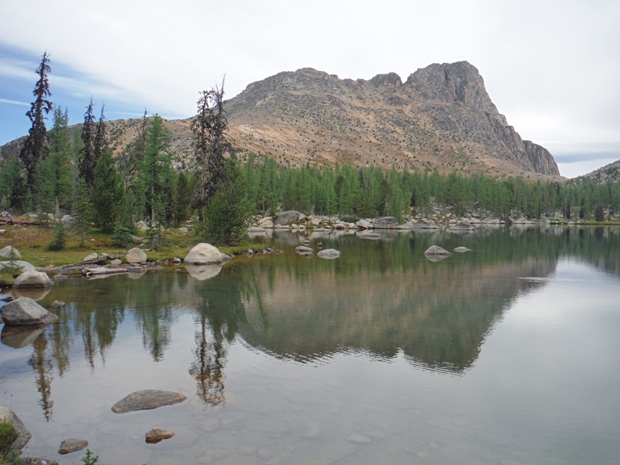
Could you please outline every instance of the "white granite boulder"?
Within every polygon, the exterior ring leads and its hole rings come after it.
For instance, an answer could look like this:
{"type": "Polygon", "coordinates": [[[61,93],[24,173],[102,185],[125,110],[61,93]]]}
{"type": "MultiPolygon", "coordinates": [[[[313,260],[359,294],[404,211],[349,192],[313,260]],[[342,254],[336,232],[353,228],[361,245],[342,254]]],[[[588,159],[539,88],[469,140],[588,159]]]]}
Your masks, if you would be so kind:
{"type": "Polygon", "coordinates": [[[19,260],[22,258],[20,252],[15,248],[9,245],[1,249],[0,250],[0,258],[19,260]]]}
{"type": "Polygon", "coordinates": [[[147,263],[147,254],[141,249],[137,247],[134,247],[127,252],[126,257],[126,262],[130,264],[137,263],[147,263]]]}
{"type": "Polygon", "coordinates": [[[52,313],[41,306],[33,299],[26,297],[21,297],[2,306],[2,318],[5,324],[9,326],[22,326],[26,325],[43,326],[55,322],[59,317],[52,313]]]}
{"type": "Polygon", "coordinates": [[[222,255],[218,249],[212,245],[207,243],[200,243],[193,247],[183,261],[185,265],[203,265],[218,264],[222,263],[222,255]]]}
{"type": "Polygon", "coordinates": [[[43,272],[33,271],[25,271],[15,279],[13,286],[15,288],[45,288],[53,286],[54,282],[47,274],[43,272]]]}

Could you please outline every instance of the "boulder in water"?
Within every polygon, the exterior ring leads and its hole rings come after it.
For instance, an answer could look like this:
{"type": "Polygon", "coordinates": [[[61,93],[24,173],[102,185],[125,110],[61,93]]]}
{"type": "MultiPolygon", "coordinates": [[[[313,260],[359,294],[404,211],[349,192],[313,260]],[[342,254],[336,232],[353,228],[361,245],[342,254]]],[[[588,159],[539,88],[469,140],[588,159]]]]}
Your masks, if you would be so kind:
{"type": "Polygon", "coordinates": [[[433,245],[427,249],[424,254],[427,255],[443,255],[448,256],[446,255],[451,255],[451,253],[444,249],[438,246],[434,245],[433,245]]]}
{"type": "Polygon", "coordinates": [[[317,253],[318,257],[326,259],[335,259],[340,257],[340,253],[338,250],[332,249],[324,249],[317,253]]]}
{"type": "Polygon", "coordinates": [[[207,243],[199,243],[191,249],[187,256],[185,257],[184,262],[187,265],[209,265],[222,263],[222,253],[214,246],[207,243]]]}
{"type": "Polygon", "coordinates": [[[27,325],[40,326],[44,326],[56,321],[58,317],[41,306],[33,299],[26,297],[21,297],[2,306],[2,318],[5,324],[9,326],[23,326],[27,325]]]}
{"type": "Polygon", "coordinates": [[[47,274],[43,272],[33,271],[26,271],[16,278],[13,287],[18,288],[45,288],[53,286],[54,282],[51,280],[47,274]]]}
{"type": "Polygon", "coordinates": [[[135,411],[155,409],[164,406],[176,404],[186,400],[186,396],[172,391],[150,390],[141,390],[132,393],[127,396],[113,405],[112,410],[116,413],[120,414],[135,411]]]}

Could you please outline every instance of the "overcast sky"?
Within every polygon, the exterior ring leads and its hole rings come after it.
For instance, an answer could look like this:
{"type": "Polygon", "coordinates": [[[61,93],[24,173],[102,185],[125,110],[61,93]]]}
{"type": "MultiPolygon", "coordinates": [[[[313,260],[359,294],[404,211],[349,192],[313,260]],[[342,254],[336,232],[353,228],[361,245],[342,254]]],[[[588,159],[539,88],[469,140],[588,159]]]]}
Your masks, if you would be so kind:
{"type": "Polygon", "coordinates": [[[27,133],[30,123],[26,116],[36,77],[34,72],[45,49],[51,54],[51,89],[54,103],[69,108],[71,124],[80,122],[91,95],[98,109],[104,101],[108,119],[139,117],[145,109],[168,118],[184,118],[194,114],[199,91],[214,86],[226,73],[226,91],[229,98],[242,91],[248,84],[277,73],[309,66],[345,78],[370,78],[379,73],[396,72],[404,79],[417,69],[430,64],[466,60],[478,68],[493,102],[524,139],[529,139],[548,148],[559,163],[562,174],[572,178],[620,158],[620,0],[494,0],[482,1],[446,0],[439,2],[412,0],[352,1],[234,0],[119,1],[87,2],[80,0],[7,0],[0,3],[0,145],[27,133]]]}

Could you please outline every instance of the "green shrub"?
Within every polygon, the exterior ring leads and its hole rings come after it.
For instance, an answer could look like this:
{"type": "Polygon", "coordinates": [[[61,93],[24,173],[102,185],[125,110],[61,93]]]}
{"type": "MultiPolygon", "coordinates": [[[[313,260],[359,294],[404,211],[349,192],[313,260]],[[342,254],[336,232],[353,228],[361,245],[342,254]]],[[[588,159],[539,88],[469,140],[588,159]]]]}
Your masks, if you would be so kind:
{"type": "Polygon", "coordinates": [[[0,456],[6,458],[9,454],[10,448],[17,438],[18,438],[19,434],[17,430],[13,425],[13,424],[7,421],[0,421],[0,456]]]}
{"type": "Polygon", "coordinates": [[[58,220],[56,227],[56,232],[53,239],[47,246],[47,250],[52,251],[60,251],[64,249],[66,242],[66,232],[62,221],[58,220]]]}
{"type": "Polygon", "coordinates": [[[360,220],[360,218],[354,215],[346,215],[341,218],[341,221],[344,222],[351,223],[355,223],[360,220]]]}

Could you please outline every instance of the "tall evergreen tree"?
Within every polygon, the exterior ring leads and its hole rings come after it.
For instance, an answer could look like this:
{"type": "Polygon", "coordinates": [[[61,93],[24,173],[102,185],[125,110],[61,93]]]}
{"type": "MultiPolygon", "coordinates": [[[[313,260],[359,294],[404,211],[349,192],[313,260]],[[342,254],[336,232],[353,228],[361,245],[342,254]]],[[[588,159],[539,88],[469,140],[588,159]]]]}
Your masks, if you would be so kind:
{"type": "Polygon", "coordinates": [[[94,188],[91,197],[95,210],[98,224],[105,233],[112,233],[115,225],[119,209],[122,204],[124,191],[121,177],[117,172],[111,154],[109,150],[104,150],[101,154],[94,171],[94,188]]]}
{"type": "Polygon", "coordinates": [[[224,181],[226,174],[226,164],[224,156],[227,152],[232,152],[232,146],[227,136],[228,124],[224,109],[224,80],[220,89],[216,87],[208,91],[201,91],[201,97],[197,103],[198,111],[196,118],[192,121],[191,128],[195,136],[194,143],[195,161],[198,173],[198,178],[194,198],[194,203],[197,208],[204,209],[214,196],[220,182],[224,181]]]}
{"type": "Polygon", "coordinates": [[[81,138],[83,143],[83,147],[79,153],[77,162],[79,174],[79,178],[84,179],[87,187],[92,189],[94,182],[94,172],[97,161],[95,154],[95,142],[97,133],[97,129],[95,121],[93,100],[92,97],[85,113],[81,133],[81,138]]]}
{"type": "Polygon", "coordinates": [[[49,89],[48,75],[51,71],[49,64],[49,56],[46,51],[43,56],[40,64],[36,71],[39,76],[33,92],[35,99],[32,103],[30,109],[26,114],[32,122],[32,125],[19,157],[24,164],[27,174],[27,186],[32,191],[36,190],[35,180],[36,170],[38,163],[46,158],[49,152],[45,122],[46,116],[52,109],[52,102],[48,99],[52,95],[49,89]]]}

